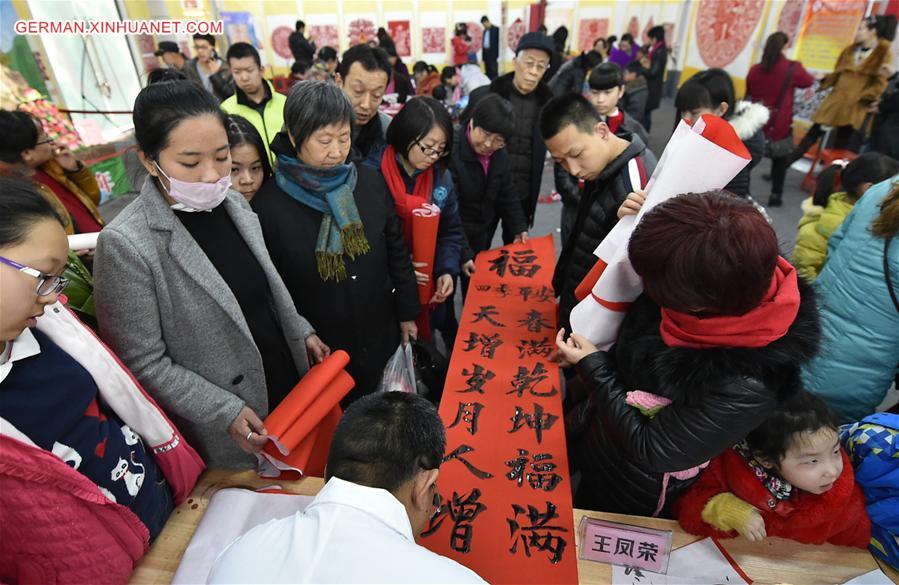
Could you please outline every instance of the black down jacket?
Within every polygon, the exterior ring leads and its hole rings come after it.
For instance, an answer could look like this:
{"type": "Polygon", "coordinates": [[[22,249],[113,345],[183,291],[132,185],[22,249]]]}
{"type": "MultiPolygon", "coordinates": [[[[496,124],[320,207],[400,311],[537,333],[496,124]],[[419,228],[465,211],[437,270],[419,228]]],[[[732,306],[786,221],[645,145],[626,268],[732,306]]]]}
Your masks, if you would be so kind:
{"type": "Polygon", "coordinates": [[[617,211],[630,192],[624,178],[627,173],[627,162],[636,157],[642,157],[647,176],[651,176],[656,164],[655,158],[637,135],[620,133],[619,136],[632,142],[624,152],[608,164],[595,180],[587,183],[578,203],[576,216],[568,239],[563,242],[562,252],[553,277],[553,284],[556,293],[560,298],[560,324],[570,330],[568,319],[571,311],[576,304],[575,289],[596,263],[595,249],[618,222],[617,211]]]}
{"type": "MultiPolygon", "coordinates": [[[[801,305],[796,318],[785,336],[761,348],[721,348],[699,349],[666,346],[660,336],[661,309],[644,294],[631,307],[612,352],[597,352],[582,359],[576,367],[588,394],[567,411],[566,428],[572,469],[579,469],[583,476],[575,497],[575,507],[648,516],[653,514],[661,499],[664,473],[689,469],[710,460],[740,441],[770,415],[780,401],[800,388],[799,367],[817,352],[820,330],[812,287],[800,281],[801,305]],[[673,402],[651,419],[625,402],[627,392],[638,389],[669,398],[673,402]]],[[[669,516],[672,503],[696,479],[681,480],[670,477],[661,516],[669,516]]]]}

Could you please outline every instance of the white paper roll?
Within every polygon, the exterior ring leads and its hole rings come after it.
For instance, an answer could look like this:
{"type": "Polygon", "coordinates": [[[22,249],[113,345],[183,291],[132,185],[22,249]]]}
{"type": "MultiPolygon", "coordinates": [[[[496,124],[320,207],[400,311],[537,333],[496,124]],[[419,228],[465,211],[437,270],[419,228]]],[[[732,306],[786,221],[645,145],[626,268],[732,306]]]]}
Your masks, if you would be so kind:
{"type": "Polygon", "coordinates": [[[68,235],[69,248],[74,251],[87,250],[92,250],[96,248],[99,234],[99,232],[94,232],[92,233],[87,233],[72,235],[68,235]]]}

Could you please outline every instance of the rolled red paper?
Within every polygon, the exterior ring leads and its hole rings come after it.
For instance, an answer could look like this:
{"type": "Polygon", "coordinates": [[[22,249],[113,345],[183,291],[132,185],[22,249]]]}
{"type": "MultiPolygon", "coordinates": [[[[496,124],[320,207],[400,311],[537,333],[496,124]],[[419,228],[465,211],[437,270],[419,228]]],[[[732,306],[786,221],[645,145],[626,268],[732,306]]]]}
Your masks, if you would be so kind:
{"type": "Polygon", "coordinates": [[[435,204],[425,204],[412,211],[412,258],[414,263],[426,263],[424,267],[416,268],[417,271],[427,274],[431,277],[427,284],[419,284],[419,300],[422,305],[427,305],[433,295],[434,287],[434,277],[433,273],[438,231],[440,219],[440,209],[435,204]]]}

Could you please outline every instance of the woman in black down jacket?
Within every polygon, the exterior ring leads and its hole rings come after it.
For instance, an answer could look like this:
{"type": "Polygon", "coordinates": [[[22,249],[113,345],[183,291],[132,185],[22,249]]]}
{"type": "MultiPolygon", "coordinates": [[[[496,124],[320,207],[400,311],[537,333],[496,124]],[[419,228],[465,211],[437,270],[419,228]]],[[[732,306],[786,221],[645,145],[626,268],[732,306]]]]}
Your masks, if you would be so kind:
{"type": "Polygon", "coordinates": [[[799,365],[816,354],[819,332],[817,311],[811,289],[802,284],[793,267],[779,255],[776,233],[749,202],[719,191],[675,197],[647,213],[635,230],[628,245],[631,264],[643,280],[645,293],[630,308],[615,345],[607,354],[576,333],[564,342],[562,330],[558,342],[562,363],[575,364],[586,389],[581,400],[570,387],[569,398],[574,404],[565,415],[572,467],[583,475],[574,499],[577,507],[627,514],[669,516],[674,498],[693,482],[705,463],[740,441],[769,416],[779,402],[799,388],[799,365]]]}

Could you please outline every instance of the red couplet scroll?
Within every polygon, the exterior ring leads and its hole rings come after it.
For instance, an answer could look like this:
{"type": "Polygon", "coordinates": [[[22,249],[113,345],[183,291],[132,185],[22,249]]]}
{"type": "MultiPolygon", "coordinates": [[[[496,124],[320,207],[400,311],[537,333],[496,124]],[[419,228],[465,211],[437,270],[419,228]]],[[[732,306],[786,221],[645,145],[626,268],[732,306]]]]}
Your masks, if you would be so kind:
{"type": "Polygon", "coordinates": [[[491,583],[576,583],[578,579],[570,479],[565,438],[559,368],[547,358],[553,353],[557,321],[557,306],[551,284],[555,256],[551,236],[480,253],[468,292],[439,411],[447,429],[447,450],[438,481],[442,501],[441,512],[431,520],[422,543],[432,550],[460,561],[491,583]]]}
{"type": "Polygon", "coordinates": [[[264,422],[271,439],[258,457],[260,475],[285,479],[296,479],[305,475],[323,477],[332,435],[342,414],[339,403],[356,384],[345,369],[350,357],[345,351],[337,350],[321,363],[312,367],[289,394],[270,414],[264,422]]]}
{"type": "Polygon", "coordinates": [[[430,276],[428,283],[418,285],[419,299],[422,309],[417,323],[420,337],[427,340],[431,339],[429,319],[429,302],[434,292],[434,265],[438,232],[440,219],[440,210],[437,205],[425,203],[420,207],[412,211],[412,259],[414,263],[424,263],[425,266],[414,269],[430,276]]]}

